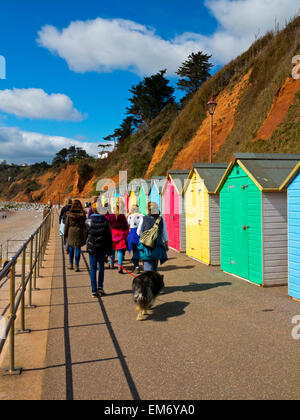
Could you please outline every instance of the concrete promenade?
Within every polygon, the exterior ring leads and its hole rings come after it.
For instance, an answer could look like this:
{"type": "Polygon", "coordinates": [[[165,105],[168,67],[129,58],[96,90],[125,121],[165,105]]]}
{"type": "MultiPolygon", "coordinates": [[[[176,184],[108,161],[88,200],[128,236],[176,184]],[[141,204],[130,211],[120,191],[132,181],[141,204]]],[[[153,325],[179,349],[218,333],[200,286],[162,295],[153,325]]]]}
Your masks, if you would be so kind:
{"type": "MultiPolygon", "coordinates": [[[[39,307],[27,311],[27,327],[32,329],[32,334],[16,337],[16,366],[20,365],[24,370],[20,377],[0,377],[0,399],[70,400],[89,399],[111,400],[210,399],[300,399],[300,341],[292,339],[292,318],[300,313],[300,304],[289,300],[286,287],[262,289],[241,280],[222,273],[219,268],[211,268],[173,251],[168,252],[170,259],[160,270],[165,277],[165,290],[159,297],[154,308],[142,322],[136,322],[136,313],[131,294],[132,277],[127,274],[121,275],[115,270],[107,270],[105,274],[105,289],[108,295],[96,300],[91,297],[88,267],[88,255],[84,253],[81,263],[81,273],[76,273],[67,269],[67,256],[63,251],[56,221],[52,232],[45,263],[38,284],[41,290],[33,293],[33,302],[39,307]]],[[[7,367],[7,353],[0,360],[1,368],[7,367]]],[[[127,258],[124,267],[131,267],[127,258]]]]}

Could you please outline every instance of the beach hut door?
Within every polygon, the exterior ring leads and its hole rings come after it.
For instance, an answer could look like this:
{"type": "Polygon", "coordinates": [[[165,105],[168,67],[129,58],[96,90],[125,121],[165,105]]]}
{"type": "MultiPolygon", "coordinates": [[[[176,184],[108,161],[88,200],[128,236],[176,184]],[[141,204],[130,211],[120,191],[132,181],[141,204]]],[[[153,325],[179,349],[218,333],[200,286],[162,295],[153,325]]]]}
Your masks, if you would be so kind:
{"type": "Polygon", "coordinates": [[[245,185],[244,178],[239,178],[234,180],[234,184],[229,189],[231,197],[232,219],[232,244],[230,262],[232,270],[232,273],[247,279],[249,278],[249,231],[250,227],[248,223],[248,189],[245,185]]]}
{"type": "Polygon", "coordinates": [[[170,210],[171,224],[172,228],[170,234],[171,232],[170,242],[171,246],[179,250],[180,246],[179,227],[179,215],[177,214],[175,202],[176,202],[177,197],[174,186],[172,186],[170,193],[170,210]]]}

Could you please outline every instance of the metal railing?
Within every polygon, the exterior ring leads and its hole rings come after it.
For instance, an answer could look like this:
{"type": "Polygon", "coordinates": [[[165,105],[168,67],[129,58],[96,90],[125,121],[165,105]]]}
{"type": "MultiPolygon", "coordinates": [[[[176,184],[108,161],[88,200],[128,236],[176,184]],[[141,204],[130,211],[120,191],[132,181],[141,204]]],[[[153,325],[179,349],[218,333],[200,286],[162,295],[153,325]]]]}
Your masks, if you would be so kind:
{"type": "Polygon", "coordinates": [[[15,368],[15,322],[18,314],[20,317],[21,328],[16,332],[19,334],[30,333],[31,331],[25,328],[25,308],[36,308],[32,303],[32,291],[37,290],[37,279],[40,275],[40,269],[44,260],[47,244],[49,240],[51,227],[52,211],[50,211],[41,224],[31,236],[11,259],[5,267],[0,273],[0,282],[4,279],[9,276],[10,282],[10,312],[4,334],[5,339],[0,339],[0,354],[8,337],[9,337],[9,368],[5,370],[4,375],[12,375],[21,374],[22,368],[15,368]],[[16,274],[15,270],[17,263],[21,257],[21,287],[16,294],[16,274]],[[26,254],[29,250],[29,271],[26,276],[26,254]],[[27,290],[27,304],[25,307],[25,293],[27,290]],[[20,313],[17,312],[20,306],[20,313]]]}

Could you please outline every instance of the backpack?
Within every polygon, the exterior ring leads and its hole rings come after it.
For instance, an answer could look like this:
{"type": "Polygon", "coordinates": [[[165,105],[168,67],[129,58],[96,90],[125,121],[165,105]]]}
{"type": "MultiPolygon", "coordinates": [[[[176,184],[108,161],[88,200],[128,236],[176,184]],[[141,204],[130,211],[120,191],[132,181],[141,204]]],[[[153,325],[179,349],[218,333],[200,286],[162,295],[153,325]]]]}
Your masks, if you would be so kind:
{"type": "Polygon", "coordinates": [[[144,245],[151,248],[155,248],[158,235],[159,225],[162,219],[161,217],[158,217],[155,223],[152,228],[142,233],[141,237],[140,238],[140,242],[144,245]]]}

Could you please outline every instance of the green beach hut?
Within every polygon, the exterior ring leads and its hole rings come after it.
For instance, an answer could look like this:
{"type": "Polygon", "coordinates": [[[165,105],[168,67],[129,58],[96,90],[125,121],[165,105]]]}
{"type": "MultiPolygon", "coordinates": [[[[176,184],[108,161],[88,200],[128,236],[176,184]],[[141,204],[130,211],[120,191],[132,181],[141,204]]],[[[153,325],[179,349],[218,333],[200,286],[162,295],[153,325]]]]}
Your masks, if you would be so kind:
{"type": "Polygon", "coordinates": [[[141,183],[141,187],[139,191],[139,210],[141,214],[146,215],[147,215],[147,205],[149,201],[150,192],[151,188],[151,181],[149,180],[142,180],[141,183]]]}
{"type": "Polygon", "coordinates": [[[300,159],[300,155],[288,154],[263,154],[235,153],[215,192],[220,193],[221,251],[221,269],[226,272],[240,277],[258,285],[265,286],[283,285],[288,283],[288,241],[287,218],[287,192],[280,190],[281,185],[295,167],[300,159]]]}

